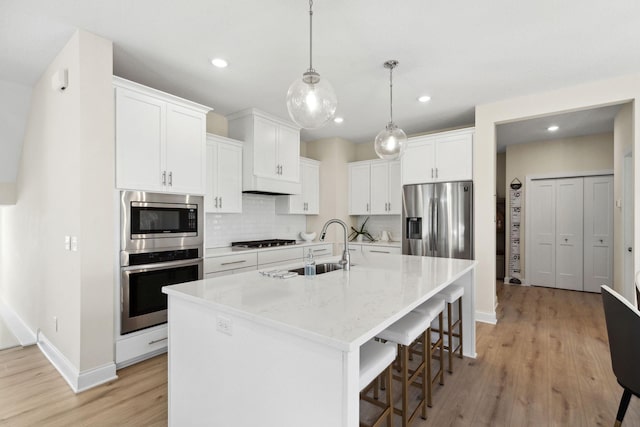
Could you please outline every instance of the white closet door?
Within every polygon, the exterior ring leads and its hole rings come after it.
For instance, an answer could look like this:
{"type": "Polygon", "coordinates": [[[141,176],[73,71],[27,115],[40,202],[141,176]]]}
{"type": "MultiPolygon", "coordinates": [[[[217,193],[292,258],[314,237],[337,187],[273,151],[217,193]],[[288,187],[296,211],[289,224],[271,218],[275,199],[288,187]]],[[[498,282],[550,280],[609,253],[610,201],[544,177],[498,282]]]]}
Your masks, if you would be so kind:
{"type": "Polygon", "coordinates": [[[537,180],[532,182],[530,201],[531,205],[529,211],[531,215],[532,244],[530,246],[532,253],[527,255],[530,259],[531,272],[527,273],[530,283],[534,285],[554,287],[556,282],[555,273],[556,268],[555,231],[556,226],[555,221],[556,184],[555,180],[537,180]]]}
{"type": "Polygon", "coordinates": [[[583,178],[557,179],[556,186],[556,288],[576,290],[583,290],[583,178]]]}
{"type": "Polygon", "coordinates": [[[584,290],[591,292],[600,292],[600,285],[613,286],[613,176],[608,176],[584,177],[584,290]]]}

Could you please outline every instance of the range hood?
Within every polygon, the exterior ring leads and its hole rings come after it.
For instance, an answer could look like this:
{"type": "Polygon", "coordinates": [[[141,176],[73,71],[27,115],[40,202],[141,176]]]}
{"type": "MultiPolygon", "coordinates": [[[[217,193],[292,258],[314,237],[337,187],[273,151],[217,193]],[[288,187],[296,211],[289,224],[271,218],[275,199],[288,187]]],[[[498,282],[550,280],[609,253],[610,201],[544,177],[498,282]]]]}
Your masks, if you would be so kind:
{"type": "Polygon", "coordinates": [[[262,194],[285,195],[302,194],[302,187],[300,177],[300,128],[293,123],[256,109],[247,109],[231,115],[227,116],[229,133],[229,137],[239,140],[243,142],[243,192],[262,194]]]}

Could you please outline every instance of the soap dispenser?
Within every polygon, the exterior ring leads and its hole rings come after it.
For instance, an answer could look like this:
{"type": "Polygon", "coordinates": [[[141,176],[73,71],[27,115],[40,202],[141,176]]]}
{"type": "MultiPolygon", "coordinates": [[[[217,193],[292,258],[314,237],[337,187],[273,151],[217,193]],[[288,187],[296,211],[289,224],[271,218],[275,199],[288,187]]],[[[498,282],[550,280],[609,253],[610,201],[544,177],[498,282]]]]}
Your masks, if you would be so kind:
{"type": "Polygon", "coordinates": [[[313,252],[311,248],[309,248],[305,260],[304,275],[307,276],[315,276],[316,274],[316,263],[314,257],[313,252]]]}

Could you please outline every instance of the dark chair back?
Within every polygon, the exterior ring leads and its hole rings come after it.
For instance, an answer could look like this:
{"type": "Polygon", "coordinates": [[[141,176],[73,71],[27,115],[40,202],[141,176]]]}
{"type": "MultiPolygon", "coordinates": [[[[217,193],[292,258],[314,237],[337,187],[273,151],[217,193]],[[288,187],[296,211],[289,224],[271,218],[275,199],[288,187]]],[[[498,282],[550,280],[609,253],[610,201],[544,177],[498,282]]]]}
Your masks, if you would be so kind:
{"type": "Polygon", "coordinates": [[[602,295],[613,370],[619,383],[637,396],[640,392],[640,312],[619,294],[607,286],[602,286],[602,295]]]}

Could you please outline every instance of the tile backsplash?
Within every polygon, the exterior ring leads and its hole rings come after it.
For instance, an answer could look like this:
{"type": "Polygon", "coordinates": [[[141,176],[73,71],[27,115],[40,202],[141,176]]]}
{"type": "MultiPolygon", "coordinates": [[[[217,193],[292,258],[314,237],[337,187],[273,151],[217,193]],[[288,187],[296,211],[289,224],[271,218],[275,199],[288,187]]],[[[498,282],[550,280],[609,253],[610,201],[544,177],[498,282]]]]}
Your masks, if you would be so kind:
{"type": "MultiPolygon", "coordinates": [[[[391,233],[392,240],[397,241],[401,240],[401,223],[402,219],[401,215],[373,215],[368,217],[369,219],[366,225],[366,229],[375,239],[379,239],[382,231],[384,230],[391,233]]],[[[367,216],[359,216],[357,222],[358,226],[356,227],[359,229],[363,222],[366,220],[367,216]]]]}
{"type": "Polygon", "coordinates": [[[238,241],[266,239],[278,238],[283,239],[299,239],[298,233],[306,230],[306,215],[288,215],[275,213],[275,196],[251,194],[243,194],[242,198],[243,204],[243,210],[241,214],[224,214],[206,213],[206,248],[230,246],[231,242],[238,241]]]}

